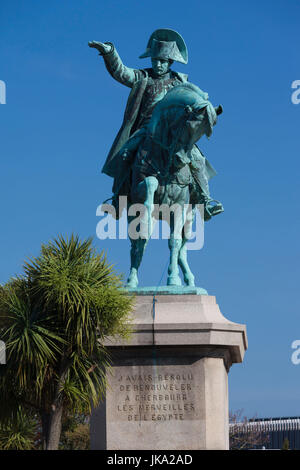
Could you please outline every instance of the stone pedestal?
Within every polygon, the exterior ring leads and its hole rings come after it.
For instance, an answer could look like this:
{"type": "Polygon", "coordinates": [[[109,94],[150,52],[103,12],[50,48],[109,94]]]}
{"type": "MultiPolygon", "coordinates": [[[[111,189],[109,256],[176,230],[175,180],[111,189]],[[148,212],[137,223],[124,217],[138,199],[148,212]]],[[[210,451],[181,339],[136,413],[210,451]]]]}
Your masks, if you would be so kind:
{"type": "Polygon", "coordinates": [[[109,387],[106,394],[106,399],[91,415],[91,449],[127,450],[177,450],[228,449],[228,371],[233,363],[242,362],[247,345],[246,326],[228,321],[221,313],[214,296],[192,294],[182,295],[159,294],[154,297],[149,291],[146,295],[137,295],[135,311],[133,313],[134,332],[129,343],[111,340],[106,343],[113,356],[113,373],[109,377],[109,387]]]}

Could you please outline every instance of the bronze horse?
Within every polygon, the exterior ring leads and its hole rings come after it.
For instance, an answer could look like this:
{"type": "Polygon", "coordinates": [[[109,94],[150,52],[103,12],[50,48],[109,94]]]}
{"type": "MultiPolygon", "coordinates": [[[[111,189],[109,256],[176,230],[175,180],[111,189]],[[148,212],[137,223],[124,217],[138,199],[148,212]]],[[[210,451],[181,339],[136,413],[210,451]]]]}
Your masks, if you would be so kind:
{"type": "MultiPolygon", "coordinates": [[[[169,240],[170,258],[167,283],[170,287],[181,285],[178,266],[182,271],[186,285],[194,287],[194,276],[188,264],[186,244],[191,230],[197,204],[205,204],[206,198],[198,183],[195,161],[199,155],[204,158],[195,144],[204,134],[208,137],[212,134],[212,130],[217,121],[217,115],[222,112],[222,107],[215,108],[208,100],[207,94],[191,83],[185,83],[171,89],[155,107],[150,120],[146,126],[134,134],[121,149],[120,153],[129,170],[125,172],[121,187],[115,193],[115,203],[118,195],[125,194],[129,197],[128,218],[129,227],[136,214],[131,211],[135,204],[142,204],[144,208],[141,212],[139,220],[139,237],[129,232],[129,236],[131,243],[131,266],[127,286],[133,288],[138,287],[138,272],[147,243],[152,233],[154,219],[167,220],[170,226],[170,236],[169,240]],[[174,210],[170,214],[166,214],[153,209],[164,205],[174,210]]],[[[223,211],[222,205],[216,201],[216,205],[210,205],[210,209],[206,208],[205,220],[223,211]]]]}

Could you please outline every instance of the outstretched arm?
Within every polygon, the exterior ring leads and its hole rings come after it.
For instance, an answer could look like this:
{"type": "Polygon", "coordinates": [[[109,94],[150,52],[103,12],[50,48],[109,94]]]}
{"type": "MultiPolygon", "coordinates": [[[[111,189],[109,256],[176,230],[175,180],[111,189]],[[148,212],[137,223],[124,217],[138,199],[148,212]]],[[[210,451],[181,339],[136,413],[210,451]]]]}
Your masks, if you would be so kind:
{"type": "Polygon", "coordinates": [[[123,63],[117,51],[112,43],[103,43],[95,41],[88,42],[89,47],[97,49],[103,57],[106,67],[111,76],[119,82],[131,88],[136,81],[143,77],[143,73],[139,70],[127,67],[123,63]]]}

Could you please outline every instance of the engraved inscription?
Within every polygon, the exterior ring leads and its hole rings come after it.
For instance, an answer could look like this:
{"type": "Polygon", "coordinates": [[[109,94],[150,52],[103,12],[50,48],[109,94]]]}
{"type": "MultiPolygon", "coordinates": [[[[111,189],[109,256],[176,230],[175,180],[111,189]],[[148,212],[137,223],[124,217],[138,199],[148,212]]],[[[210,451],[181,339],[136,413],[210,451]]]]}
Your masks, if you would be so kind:
{"type": "Polygon", "coordinates": [[[178,421],[195,419],[195,390],[194,377],[192,373],[173,374],[171,373],[151,374],[140,375],[136,374],[123,375],[118,372],[114,378],[114,401],[116,409],[114,414],[118,420],[135,421],[178,421]]]}

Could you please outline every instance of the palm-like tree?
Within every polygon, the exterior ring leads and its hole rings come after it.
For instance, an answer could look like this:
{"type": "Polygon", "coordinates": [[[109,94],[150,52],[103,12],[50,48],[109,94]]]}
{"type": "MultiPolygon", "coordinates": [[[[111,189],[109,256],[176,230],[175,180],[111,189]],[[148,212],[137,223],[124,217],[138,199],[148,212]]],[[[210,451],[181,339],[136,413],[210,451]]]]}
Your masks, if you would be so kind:
{"type": "Polygon", "coordinates": [[[1,338],[6,342],[7,358],[7,365],[1,367],[0,392],[3,398],[0,412],[3,421],[11,418],[11,414],[21,404],[40,415],[42,424],[44,448],[49,450],[58,448],[61,430],[62,417],[64,410],[71,410],[75,412],[89,412],[91,405],[97,405],[105,390],[106,371],[110,363],[108,353],[102,345],[104,338],[109,335],[128,336],[130,332],[129,317],[133,302],[133,298],[121,290],[121,278],[108,263],[103,253],[97,254],[93,248],[91,239],[80,241],[78,237],[72,236],[67,240],[61,236],[47,244],[42,246],[40,255],[25,263],[23,276],[13,279],[0,289],[0,318],[1,338]]]}
{"type": "Polygon", "coordinates": [[[26,412],[20,405],[10,417],[10,419],[0,424],[0,450],[30,450],[35,448],[35,438],[37,435],[37,429],[38,425],[35,417],[26,412]]]}

